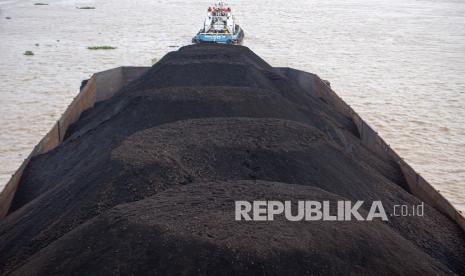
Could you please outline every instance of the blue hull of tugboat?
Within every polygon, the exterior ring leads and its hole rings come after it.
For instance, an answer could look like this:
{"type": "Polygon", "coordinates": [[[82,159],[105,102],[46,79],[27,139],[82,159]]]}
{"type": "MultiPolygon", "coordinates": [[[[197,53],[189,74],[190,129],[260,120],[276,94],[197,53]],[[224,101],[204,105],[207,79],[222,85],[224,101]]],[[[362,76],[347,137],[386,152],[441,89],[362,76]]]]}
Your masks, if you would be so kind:
{"type": "Polygon", "coordinates": [[[208,43],[229,44],[242,44],[243,39],[244,37],[244,33],[242,29],[238,27],[238,31],[234,34],[233,35],[215,34],[207,34],[199,32],[192,40],[193,43],[208,43]]]}

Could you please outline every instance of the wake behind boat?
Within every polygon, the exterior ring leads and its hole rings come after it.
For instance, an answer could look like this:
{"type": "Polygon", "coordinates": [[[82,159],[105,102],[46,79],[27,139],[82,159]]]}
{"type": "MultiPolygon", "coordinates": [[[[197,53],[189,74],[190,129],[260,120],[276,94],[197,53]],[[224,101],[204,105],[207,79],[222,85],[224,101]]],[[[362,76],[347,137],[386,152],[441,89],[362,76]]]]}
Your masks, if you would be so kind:
{"type": "Polygon", "coordinates": [[[244,36],[244,32],[240,26],[236,22],[231,9],[225,2],[220,2],[212,7],[208,7],[208,13],[204,23],[204,26],[197,34],[192,40],[193,43],[209,43],[232,44],[242,44],[244,36]]]}

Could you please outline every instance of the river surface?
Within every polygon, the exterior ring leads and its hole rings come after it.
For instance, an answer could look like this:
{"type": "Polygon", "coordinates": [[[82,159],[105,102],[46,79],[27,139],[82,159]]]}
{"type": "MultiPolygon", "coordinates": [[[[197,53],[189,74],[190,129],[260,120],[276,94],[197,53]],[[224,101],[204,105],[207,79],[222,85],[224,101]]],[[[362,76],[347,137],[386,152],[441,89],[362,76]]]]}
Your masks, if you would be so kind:
{"type": "MultiPolygon", "coordinates": [[[[229,2],[246,33],[245,44],[274,66],[287,66],[315,73],[330,81],[334,90],[372,125],[389,144],[458,208],[465,210],[465,0],[333,0],[317,1],[309,0],[265,1],[236,0],[229,2]]],[[[159,59],[168,52],[190,43],[191,38],[200,28],[210,1],[146,0],[39,0],[49,5],[33,5],[38,1],[0,0],[0,189],[43,135],[49,130],[78,92],[81,80],[88,78],[92,73],[124,65],[151,65],[153,59],[159,59]],[[115,46],[116,50],[90,51],[87,46],[106,45],[115,46]],[[22,55],[27,50],[34,51],[34,56],[22,55]],[[76,9],[89,5],[96,9],[76,9]]]]}

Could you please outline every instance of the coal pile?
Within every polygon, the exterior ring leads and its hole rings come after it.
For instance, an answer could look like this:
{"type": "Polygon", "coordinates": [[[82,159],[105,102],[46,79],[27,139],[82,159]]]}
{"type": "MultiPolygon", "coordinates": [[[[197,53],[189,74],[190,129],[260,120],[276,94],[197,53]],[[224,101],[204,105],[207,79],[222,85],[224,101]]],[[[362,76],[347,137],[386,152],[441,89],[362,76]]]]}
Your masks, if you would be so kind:
{"type": "Polygon", "coordinates": [[[323,83],[316,75],[309,75],[312,85],[304,89],[284,68],[273,68],[247,48],[238,46],[192,45],[168,54],[141,77],[122,89],[118,94],[85,112],[66,134],[66,139],[58,148],[34,158],[26,169],[7,217],[0,222],[0,266],[2,274],[21,275],[151,274],[160,275],[333,275],[347,274],[418,275],[465,274],[465,237],[461,229],[444,215],[426,204],[423,217],[390,217],[388,221],[308,221],[290,222],[282,218],[266,222],[234,221],[234,200],[314,200],[335,202],[339,200],[366,201],[381,200],[386,210],[392,210],[395,204],[417,205],[422,202],[410,193],[398,165],[387,157],[371,151],[361,143],[356,126],[348,116],[318,96],[323,83]]]}

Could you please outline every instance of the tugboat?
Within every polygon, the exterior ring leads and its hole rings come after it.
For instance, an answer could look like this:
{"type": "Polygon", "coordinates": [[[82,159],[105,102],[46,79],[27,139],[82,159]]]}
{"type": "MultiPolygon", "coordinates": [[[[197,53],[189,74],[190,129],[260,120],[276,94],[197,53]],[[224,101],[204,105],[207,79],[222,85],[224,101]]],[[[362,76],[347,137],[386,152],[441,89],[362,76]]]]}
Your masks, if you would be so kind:
{"type": "Polygon", "coordinates": [[[240,26],[235,23],[235,19],[232,13],[231,9],[225,2],[220,2],[212,7],[208,7],[208,13],[204,23],[204,26],[197,34],[192,40],[193,43],[209,43],[232,44],[242,44],[244,36],[244,32],[240,26]]]}

